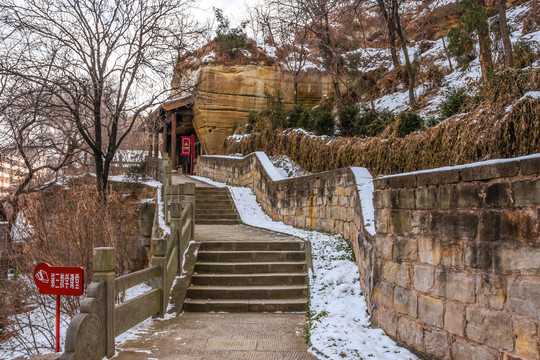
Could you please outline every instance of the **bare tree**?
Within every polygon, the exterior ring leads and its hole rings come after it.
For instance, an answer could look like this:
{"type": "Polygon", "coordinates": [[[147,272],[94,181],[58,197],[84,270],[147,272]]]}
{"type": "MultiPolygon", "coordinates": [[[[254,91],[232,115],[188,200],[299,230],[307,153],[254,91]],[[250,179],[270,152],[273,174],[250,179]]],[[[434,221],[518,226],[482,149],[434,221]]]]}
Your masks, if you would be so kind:
{"type": "Polygon", "coordinates": [[[276,47],[276,55],[285,68],[293,74],[294,91],[293,102],[296,106],[298,102],[298,83],[302,72],[306,65],[309,54],[308,44],[309,26],[309,19],[304,11],[296,5],[296,0],[276,0],[263,5],[259,5],[253,8],[251,13],[255,14],[256,21],[264,36],[266,41],[271,45],[276,47]]]}
{"type": "MultiPolygon", "coordinates": [[[[74,125],[70,123],[51,105],[52,95],[49,89],[37,85],[22,78],[10,79],[2,78],[4,86],[0,95],[0,127],[2,131],[0,135],[0,153],[14,161],[12,169],[20,179],[9,195],[0,200],[6,213],[10,231],[19,213],[19,204],[21,196],[43,188],[45,181],[56,175],[59,170],[71,162],[79,147],[79,138],[74,125]]],[[[40,69],[44,78],[50,75],[51,67],[40,69]]]]}
{"type": "Polygon", "coordinates": [[[321,56],[324,60],[326,69],[332,74],[334,90],[338,107],[340,107],[343,99],[341,92],[340,85],[342,82],[340,78],[346,70],[343,56],[346,51],[346,45],[338,39],[339,33],[337,29],[340,22],[354,15],[354,10],[363,0],[296,0],[297,6],[307,15],[309,22],[309,29],[312,36],[315,40],[321,56]]]}
{"type": "Polygon", "coordinates": [[[405,64],[408,76],[408,83],[409,101],[411,108],[415,108],[415,98],[414,91],[416,79],[416,69],[411,60],[408,52],[407,43],[401,23],[400,7],[401,3],[399,0],[377,0],[381,12],[386,21],[389,28],[392,28],[399,38],[404,56],[405,60],[405,64]]]}
{"type": "Polygon", "coordinates": [[[379,7],[381,13],[385,21],[387,29],[389,46],[390,51],[393,64],[395,68],[398,68],[400,65],[399,59],[397,55],[396,34],[396,26],[395,26],[393,14],[389,11],[389,7],[387,5],[384,0],[377,0],[379,7]]]}
{"type": "MultiPolygon", "coordinates": [[[[428,12],[430,17],[436,21],[437,26],[439,33],[440,34],[444,52],[448,62],[450,71],[452,72],[454,71],[452,62],[451,57],[448,51],[445,38],[442,27],[441,26],[439,17],[435,16],[432,9],[430,7],[430,0],[423,0],[423,1],[428,12]]],[[[435,1],[434,5],[435,7],[439,5],[439,1],[435,1]]]]}
{"type": "Polygon", "coordinates": [[[7,66],[0,67],[0,75],[19,78],[49,91],[48,105],[74,124],[94,159],[98,191],[105,199],[110,166],[115,153],[137,121],[170,90],[167,82],[179,56],[195,39],[196,31],[188,19],[187,12],[191,0],[127,0],[123,1],[103,0],[0,0],[0,26],[9,34],[9,41],[15,45],[12,59],[8,59],[7,66]],[[46,68],[51,68],[47,75],[42,70],[46,68]]]}
{"type": "Polygon", "coordinates": [[[474,19],[478,36],[480,52],[479,56],[482,72],[482,76],[484,84],[488,84],[489,75],[493,70],[493,64],[491,48],[491,41],[489,33],[489,25],[486,4],[486,0],[476,0],[476,2],[471,4],[472,8],[471,12],[476,18],[474,19]]]}

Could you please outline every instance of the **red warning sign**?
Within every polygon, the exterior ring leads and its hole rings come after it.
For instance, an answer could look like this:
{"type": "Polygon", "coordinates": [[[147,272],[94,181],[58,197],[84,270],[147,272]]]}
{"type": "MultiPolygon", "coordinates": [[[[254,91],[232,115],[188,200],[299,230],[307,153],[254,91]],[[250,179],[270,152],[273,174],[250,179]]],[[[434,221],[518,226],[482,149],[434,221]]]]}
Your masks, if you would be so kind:
{"type": "Polygon", "coordinates": [[[38,288],[40,294],[49,295],[57,295],[80,296],[83,294],[84,284],[84,269],[81,267],[53,267],[46,263],[39,263],[34,270],[34,281],[38,288]]]}
{"type": "Polygon", "coordinates": [[[192,139],[191,137],[183,136],[181,138],[182,145],[181,148],[181,155],[191,155],[192,153],[192,139]]]}

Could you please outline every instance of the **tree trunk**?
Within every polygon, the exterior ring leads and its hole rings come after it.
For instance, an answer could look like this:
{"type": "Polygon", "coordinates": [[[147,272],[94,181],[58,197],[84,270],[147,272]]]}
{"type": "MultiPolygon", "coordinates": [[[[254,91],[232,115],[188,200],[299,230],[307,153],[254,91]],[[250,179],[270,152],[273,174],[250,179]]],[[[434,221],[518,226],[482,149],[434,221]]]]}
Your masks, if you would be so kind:
{"type": "Polygon", "coordinates": [[[452,72],[454,71],[452,62],[451,57],[448,52],[447,48],[444,33],[443,35],[442,30],[439,25],[443,47],[444,51],[448,61],[450,70],[452,72]]]}
{"type": "Polygon", "coordinates": [[[299,76],[298,72],[296,72],[294,78],[294,100],[293,98],[294,106],[296,107],[298,103],[298,76],[299,76]]]}
{"type": "MultiPolygon", "coordinates": [[[[489,74],[493,71],[493,66],[491,50],[491,41],[489,35],[489,25],[487,20],[482,20],[477,29],[479,42],[480,52],[479,60],[481,65],[482,77],[484,84],[488,84],[488,78],[489,74]]],[[[484,4],[483,0],[477,0],[477,5],[484,7],[484,4]]]]}
{"type": "Polygon", "coordinates": [[[400,22],[399,9],[398,5],[396,0],[392,0],[392,15],[394,19],[394,23],[396,31],[400,39],[402,47],[404,54],[407,72],[409,80],[408,88],[409,96],[409,100],[410,106],[413,110],[416,107],[414,91],[415,85],[415,70],[410,60],[407,47],[407,43],[402,30],[400,22]]]}
{"type": "Polygon", "coordinates": [[[396,31],[394,22],[393,17],[389,15],[383,0],[378,0],[378,4],[381,12],[385,20],[387,26],[389,46],[390,51],[393,64],[395,68],[398,68],[400,65],[399,59],[397,55],[396,38],[396,31]]]}
{"type": "Polygon", "coordinates": [[[509,30],[507,22],[506,13],[506,0],[498,0],[498,15],[499,19],[501,36],[504,48],[504,64],[505,68],[513,67],[513,60],[512,47],[509,35],[509,30]]]}
{"type": "MultiPolygon", "coordinates": [[[[105,200],[106,198],[106,184],[103,177],[104,173],[103,168],[103,158],[101,153],[99,152],[94,152],[95,167],[96,175],[96,188],[100,197],[101,198],[105,200]]],[[[106,182],[106,178],[105,181],[106,182]]]]}
{"type": "Polygon", "coordinates": [[[451,57],[448,52],[445,39],[442,28],[441,27],[439,18],[434,16],[434,15],[429,6],[427,6],[427,10],[429,11],[430,16],[436,20],[438,29],[441,37],[443,47],[445,55],[449,64],[450,71],[453,72],[453,65],[451,59],[451,57]]]}
{"type": "Polygon", "coordinates": [[[389,38],[389,44],[392,61],[395,68],[397,68],[401,66],[399,59],[397,55],[396,38],[395,26],[392,23],[390,19],[388,23],[387,21],[388,26],[389,38]]]}

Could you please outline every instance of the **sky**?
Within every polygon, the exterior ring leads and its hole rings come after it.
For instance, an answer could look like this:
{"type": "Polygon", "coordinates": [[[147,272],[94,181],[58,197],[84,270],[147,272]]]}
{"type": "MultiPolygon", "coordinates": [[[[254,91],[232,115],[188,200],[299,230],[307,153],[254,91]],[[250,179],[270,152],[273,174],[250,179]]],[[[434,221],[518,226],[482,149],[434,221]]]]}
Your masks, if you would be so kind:
{"type": "Polygon", "coordinates": [[[212,8],[214,7],[222,9],[227,17],[231,20],[231,24],[234,25],[238,24],[241,20],[246,11],[246,9],[249,5],[253,5],[257,3],[257,0],[195,0],[196,9],[194,9],[194,13],[200,22],[204,22],[207,20],[213,21],[214,17],[212,8]]]}

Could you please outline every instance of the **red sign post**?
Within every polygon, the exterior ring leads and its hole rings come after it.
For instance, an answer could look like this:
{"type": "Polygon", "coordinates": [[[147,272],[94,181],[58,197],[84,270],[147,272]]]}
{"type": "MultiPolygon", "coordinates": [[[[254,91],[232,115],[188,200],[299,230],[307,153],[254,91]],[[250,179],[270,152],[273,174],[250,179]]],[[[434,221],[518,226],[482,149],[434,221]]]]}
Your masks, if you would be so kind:
{"type": "Polygon", "coordinates": [[[56,295],[56,352],[60,351],[59,339],[60,331],[60,295],[75,296],[80,296],[83,294],[84,284],[84,269],[81,267],[53,267],[46,263],[39,263],[34,270],[34,281],[38,288],[40,294],[49,295],[56,295]]]}
{"type": "Polygon", "coordinates": [[[191,175],[194,175],[194,156],[195,154],[194,149],[195,135],[190,135],[192,136],[182,136],[181,139],[181,155],[190,156],[191,158],[191,175]]]}

